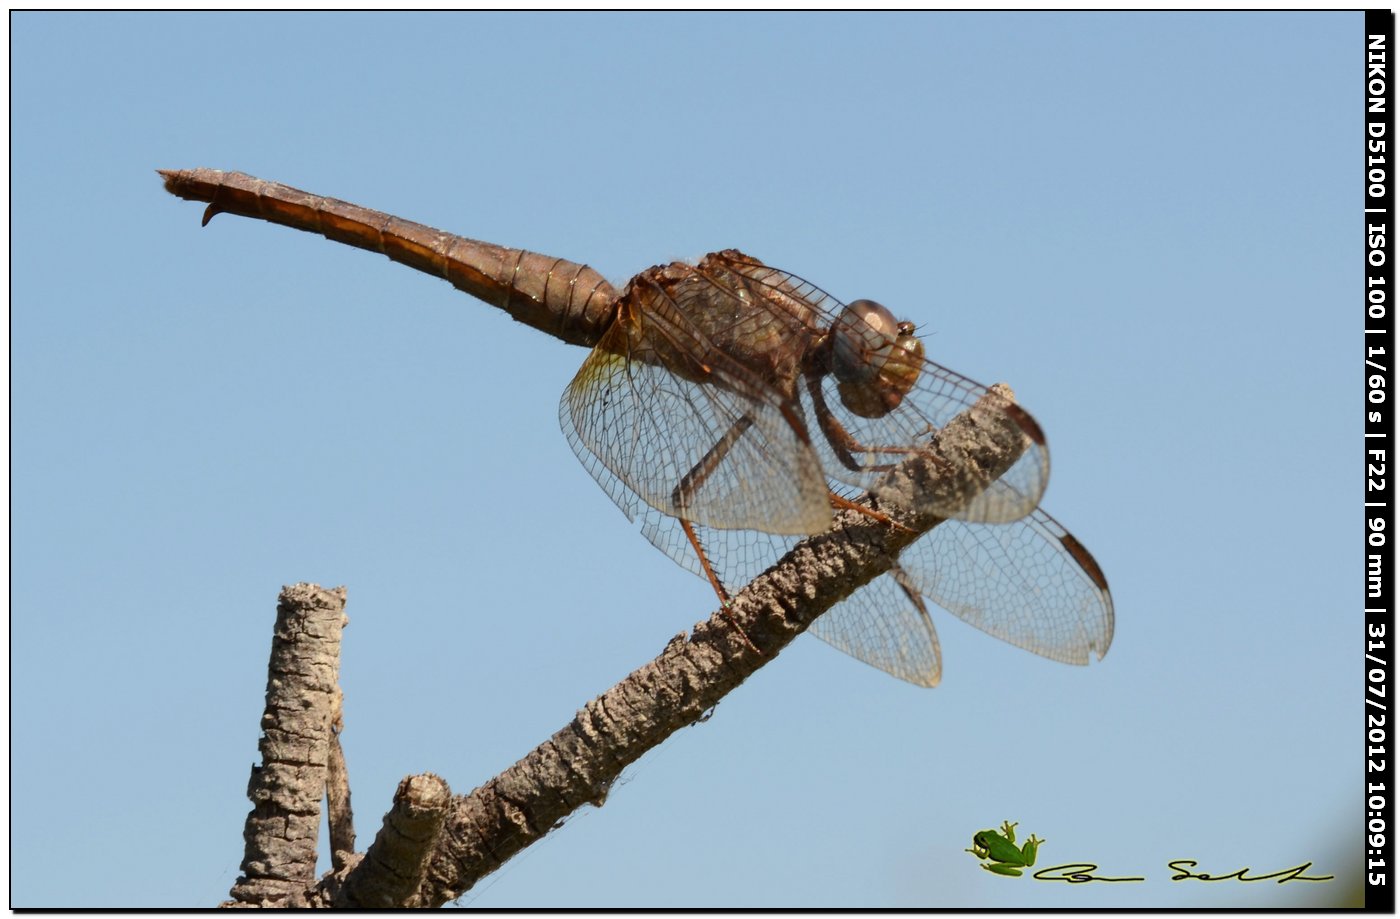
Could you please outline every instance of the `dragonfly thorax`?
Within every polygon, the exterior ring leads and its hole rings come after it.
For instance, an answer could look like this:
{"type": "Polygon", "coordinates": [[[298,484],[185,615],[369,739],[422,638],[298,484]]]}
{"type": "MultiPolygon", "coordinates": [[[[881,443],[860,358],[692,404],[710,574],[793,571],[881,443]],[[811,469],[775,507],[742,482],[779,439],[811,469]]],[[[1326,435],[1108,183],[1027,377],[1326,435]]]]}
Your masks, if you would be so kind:
{"type": "Polygon", "coordinates": [[[923,365],[923,344],[915,335],[912,323],[896,321],[888,309],[873,300],[855,300],[846,306],[832,329],[830,338],[831,370],[837,380],[837,389],[845,407],[860,417],[879,418],[894,410],[914,387],[923,365]]]}

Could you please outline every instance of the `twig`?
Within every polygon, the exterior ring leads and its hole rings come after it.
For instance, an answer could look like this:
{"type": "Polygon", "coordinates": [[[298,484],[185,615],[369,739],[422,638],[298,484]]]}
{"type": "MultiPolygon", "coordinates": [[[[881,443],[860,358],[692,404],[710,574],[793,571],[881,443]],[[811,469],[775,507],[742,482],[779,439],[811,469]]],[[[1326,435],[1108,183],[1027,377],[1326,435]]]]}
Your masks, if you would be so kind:
{"type": "Polygon", "coordinates": [[[346,875],[343,882],[325,885],[333,908],[381,908],[400,907],[408,904],[424,879],[430,858],[453,800],[448,783],[433,773],[404,778],[396,791],[394,802],[375,840],[363,858],[346,875]]]}
{"type": "Polygon", "coordinates": [[[330,846],[332,854],[332,871],[340,871],[347,866],[347,858],[355,853],[355,835],[348,770],[340,737],[343,727],[343,693],[337,686],[331,729],[330,745],[328,751],[326,796],[330,846]]]}

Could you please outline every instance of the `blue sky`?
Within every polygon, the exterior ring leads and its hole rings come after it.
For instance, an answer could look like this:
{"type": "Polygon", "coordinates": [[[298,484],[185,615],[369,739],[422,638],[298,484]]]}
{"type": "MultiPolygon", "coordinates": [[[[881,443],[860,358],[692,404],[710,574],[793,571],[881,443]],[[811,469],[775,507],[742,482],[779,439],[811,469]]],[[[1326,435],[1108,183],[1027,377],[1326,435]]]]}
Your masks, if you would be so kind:
{"type": "Polygon", "coordinates": [[[1115,593],[1118,632],[1106,660],[1084,669],[1032,657],[934,610],[944,653],[944,685],[928,691],[901,683],[804,636],[717,708],[630,768],[602,809],[587,809],[462,898],[470,906],[1272,906],[1338,904],[1360,894],[1361,830],[1359,466],[1361,14],[608,15],[12,15],[12,905],[214,905],[237,876],[277,590],[295,580],[348,585],[345,743],[363,848],[402,776],[431,769],[464,793],[515,761],[715,606],[709,588],[650,547],[578,464],[557,425],[557,398],[585,356],[422,274],[317,237],[227,215],[200,229],[200,208],[163,193],[155,168],[232,168],[472,236],[586,262],[618,282],[655,263],[735,246],[846,299],[873,297],[919,325],[929,357],[981,382],[1008,381],[1048,434],[1054,467],[1044,505],[1096,555],[1115,593]],[[1012,820],[1044,839],[1039,865],[1083,861],[1147,882],[1073,886],[990,875],[965,851],[974,832],[1012,820]],[[1328,883],[1171,882],[1167,861],[1189,857],[1214,874],[1312,863],[1328,883]]]}

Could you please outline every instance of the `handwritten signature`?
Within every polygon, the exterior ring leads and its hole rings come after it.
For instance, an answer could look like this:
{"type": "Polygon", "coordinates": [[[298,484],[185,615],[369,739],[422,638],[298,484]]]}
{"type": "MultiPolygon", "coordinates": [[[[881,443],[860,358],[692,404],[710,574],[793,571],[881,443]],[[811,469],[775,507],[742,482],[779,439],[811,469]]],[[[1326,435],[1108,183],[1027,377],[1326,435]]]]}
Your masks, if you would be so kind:
{"type": "MultiPolygon", "coordinates": [[[[1228,874],[1216,875],[1188,870],[1199,865],[1197,861],[1188,859],[1178,859],[1167,863],[1169,868],[1173,869],[1172,881],[1195,880],[1208,882],[1234,880],[1244,882],[1275,880],[1280,884],[1290,881],[1331,881],[1335,876],[1312,877],[1302,874],[1313,865],[1312,861],[1263,875],[1250,875],[1251,868],[1245,867],[1228,874]]],[[[1069,863],[1036,871],[1033,875],[1036,880],[1059,881],[1072,884],[1095,882],[1145,882],[1145,877],[1109,877],[1092,874],[1100,868],[1094,863],[1069,863]]]]}

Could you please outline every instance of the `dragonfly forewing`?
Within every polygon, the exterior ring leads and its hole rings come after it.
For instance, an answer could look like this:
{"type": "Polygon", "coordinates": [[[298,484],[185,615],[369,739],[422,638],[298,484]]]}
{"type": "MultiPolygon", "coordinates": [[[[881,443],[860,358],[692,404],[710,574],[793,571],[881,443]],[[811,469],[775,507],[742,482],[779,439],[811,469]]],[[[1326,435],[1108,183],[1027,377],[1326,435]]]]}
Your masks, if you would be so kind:
{"type": "Polygon", "coordinates": [[[560,424],[581,462],[630,518],[643,513],[643,506],[715,529],[763,529],[779,533],[808,534],[824,531],[832,517],[818,458],[779,404],[752,396],[724,361],[710,361],[712,380],[703,383],[672,372],[666,353],[650,348],[619,321],[592,352],[561,398],[560,424]],[[730,375],[730,386],[717,378],[730,375]]]}
{"type": "Polygon", "coordinates": [[[901,554],[901,562],[922,595],[984,632],[1043,657],[1070,664],[1087,664],[1091,657],[1104,658],[1114,633],[1114,610],[1107,583],[1094,558],[1066,529],[1039,507],[1023,520],[1003,525],[970,524],[952,520],[935,528],[901,554]]]}

